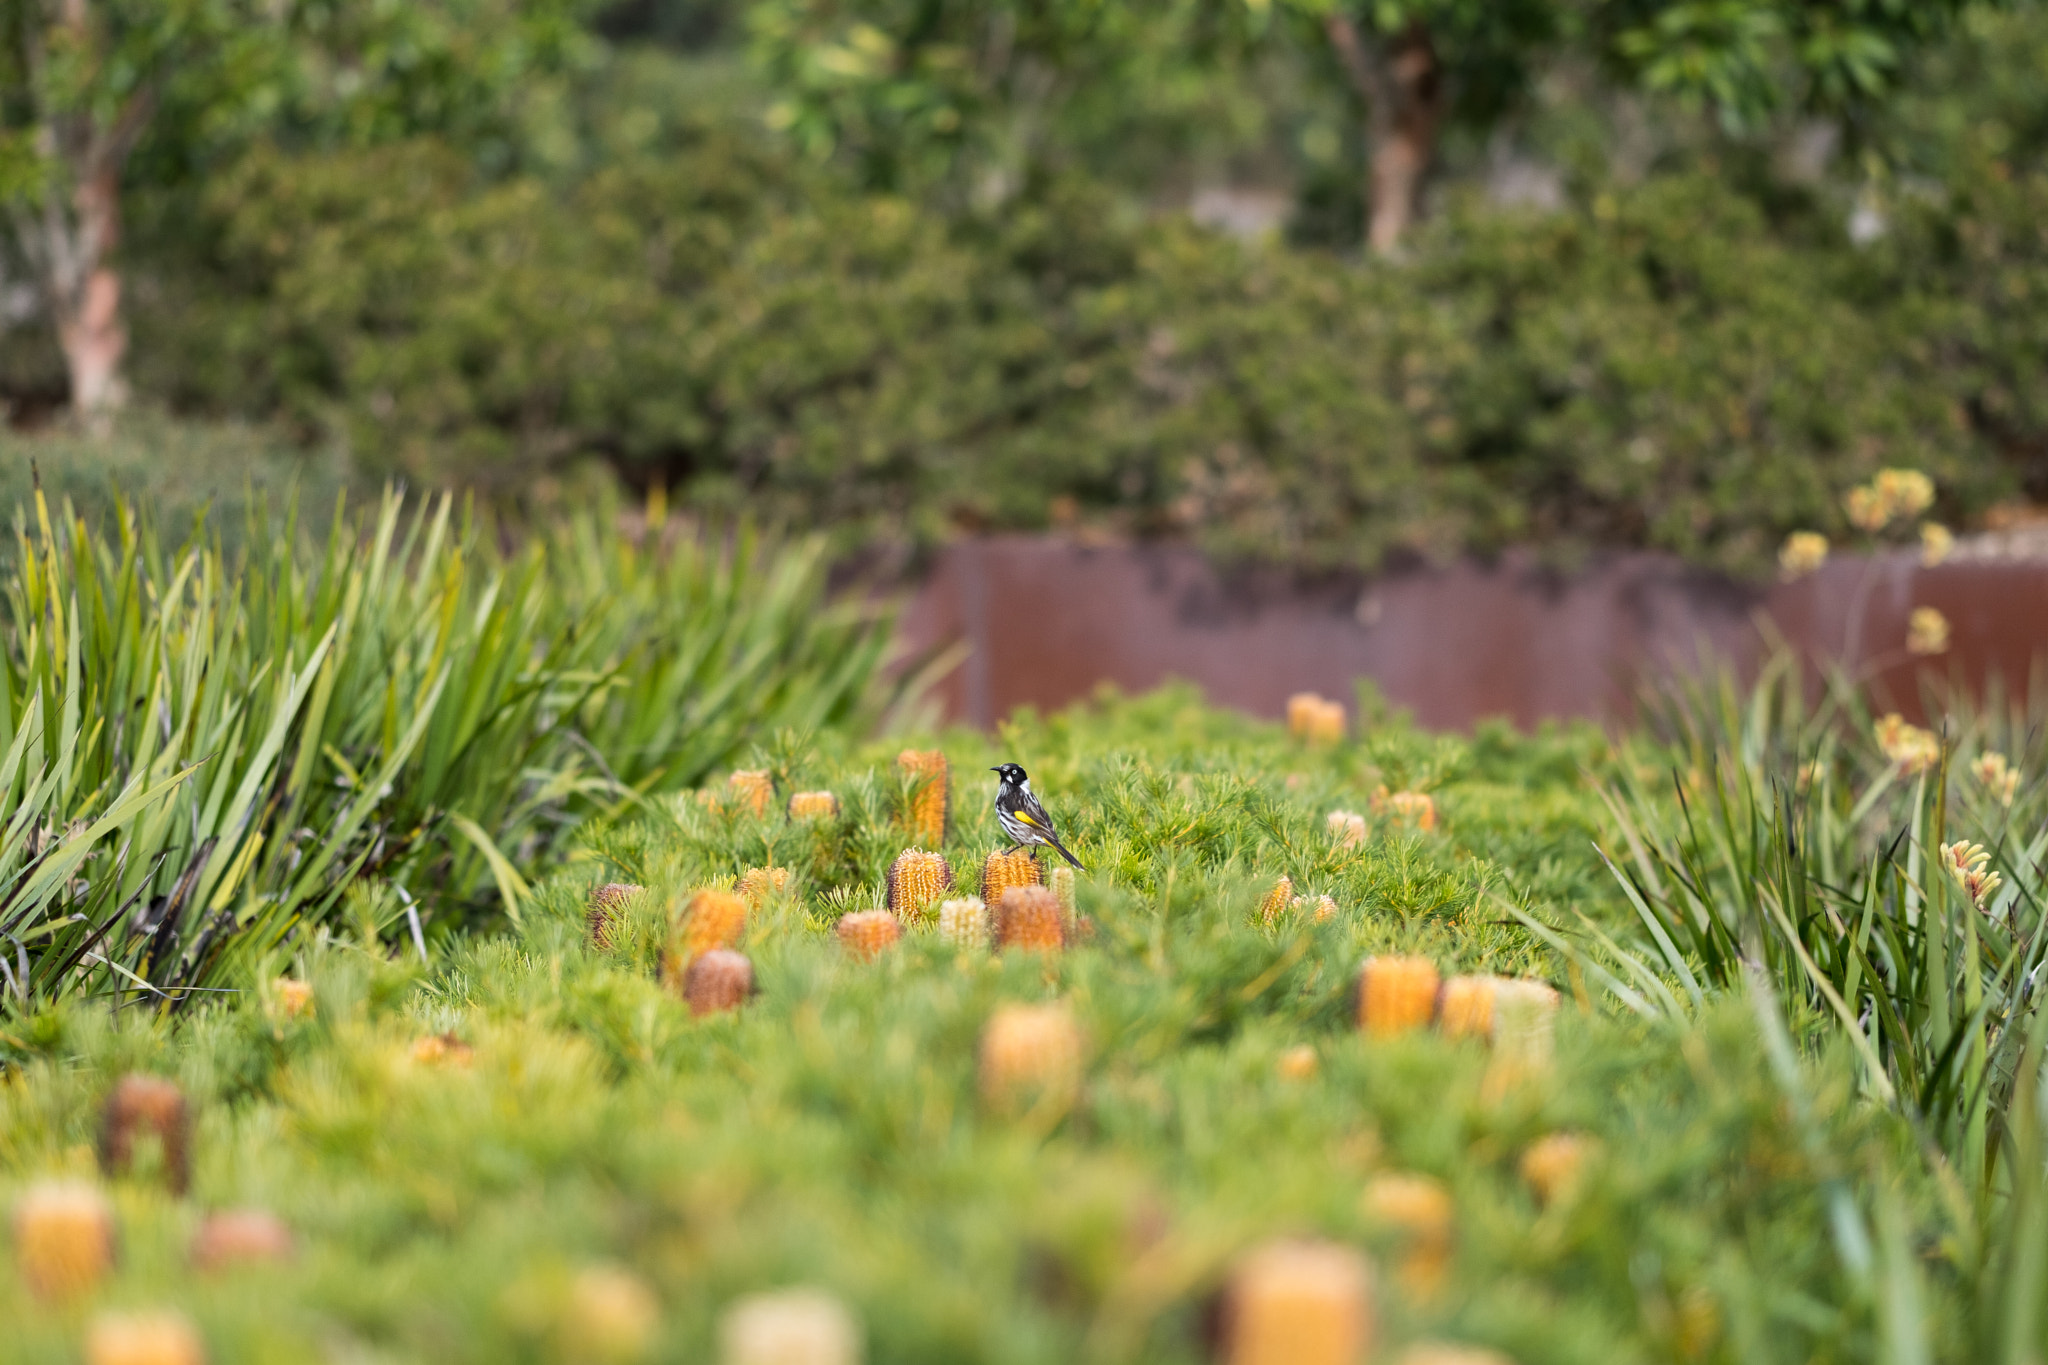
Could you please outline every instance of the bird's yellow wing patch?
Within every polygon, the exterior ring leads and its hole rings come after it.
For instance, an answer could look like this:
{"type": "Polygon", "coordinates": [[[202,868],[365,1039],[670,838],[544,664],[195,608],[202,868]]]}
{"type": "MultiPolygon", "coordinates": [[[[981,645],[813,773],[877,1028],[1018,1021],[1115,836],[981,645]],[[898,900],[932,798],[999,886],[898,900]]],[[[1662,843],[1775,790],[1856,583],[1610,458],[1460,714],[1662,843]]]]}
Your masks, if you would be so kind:
{"type": "Polygon", "coordinates": [[[1014,818],[1020,822],[1036,828],[1045,829],[1047,825],[1027,810],[1020,809],[1014,813],[1014,818]]]}

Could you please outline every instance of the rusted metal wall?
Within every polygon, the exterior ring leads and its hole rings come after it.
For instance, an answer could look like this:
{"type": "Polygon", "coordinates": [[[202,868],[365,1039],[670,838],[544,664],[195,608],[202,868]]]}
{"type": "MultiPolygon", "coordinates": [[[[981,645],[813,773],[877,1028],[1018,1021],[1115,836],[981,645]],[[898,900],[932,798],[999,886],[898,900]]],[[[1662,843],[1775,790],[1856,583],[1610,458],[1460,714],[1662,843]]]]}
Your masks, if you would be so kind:
{"type": "Polygon", "coordinates": [[[1769,630],[1815,660],[1855,660],[1881,699],[1914,715],[1929,677],[1978,687],[1992,674],[2023,688],[2048,642],[2048,561],[1982,558],[1923,568],[1912,555],[1833,559],[1817,573],[1790,584],[1745,585],[1650,554],[1616,554],[1568,576],[1544,569],[1528,557],[1306,583],[1278,571],[1223,572],[1193,549],[1163,546],[1090,546],[1042,537],[998,536],[958,543],[943,552],[906,613],[902,636],[916,649],[964,640],[969,656],[940,688],[949,716],[985,726],[1022,703],[1051,708],[1087,695],[1102,681],[1135,692],[1175,677],[1192,680],[1219,704],[1277,717],[1291,693],[1310,689],[1349,701],[1356,678],[1372,677],[1389,699],[1432,727],[1462,727],[1492,715],[1526,727],[1548,718],[1624,716],[1643,681],[1657,671],[1695,667],[1703,649],[1748,671],[1762,658],[1769,630]],[[1905,650],[1908,612],[1921,604],[1938,608],[1954,628],[1948,653],[1918,660],[1905,650]]]}

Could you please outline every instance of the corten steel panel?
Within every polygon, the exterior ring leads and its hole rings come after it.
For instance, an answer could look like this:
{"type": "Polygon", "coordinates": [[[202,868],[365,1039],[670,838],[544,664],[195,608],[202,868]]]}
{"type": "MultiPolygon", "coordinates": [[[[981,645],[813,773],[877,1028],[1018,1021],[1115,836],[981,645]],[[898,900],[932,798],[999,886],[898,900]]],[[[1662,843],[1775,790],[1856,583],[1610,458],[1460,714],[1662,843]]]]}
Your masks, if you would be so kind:
{"type": "Polygon", "coordinates": [[[1134,692],[1176,677],[1193,681],[1215,702],[1261,715],[1280,716],[1289,694],[1308,689],[1348,700],[1357,678],[1372,677],[1389,699],[1432,727],[1463,727],[1487,716],[1504,716],[1525,727],[1550,718],[1624,716],[1642,682],[1655,673],[1696,666],[1704,650],[1746,672],[1765,651],[1760,621],[1815,661],[1855,659],[1878,699],[1917,715],[1924,684],[1953,679],[1977,689],[1992,674],[2025,687],[2036,656],[2048,647],[2048,562],[1960,561],[1925,570],[1909,555],[1831,560],[1820,572],[1792,584],[1748,586],[1647,553],[1615,555],[1568,576],[1546,570],[1527,557],[1308,583],[1278,572],[1224,572],[1192,548],[1156,546],[1085,546],[1050,538],[999,536],[958,543],[944,551],[907,611],[901,634],[914,649],[964,640],[971,653],[939,690],[949,716],[984,726],[1022,704],[1051,708],[1087,696],[1103,681],[1134,692]],[[1934,661],[1913,659],[1904,649],[1908,612],[1917,605],[1935,605],[1952,623],[1953,647],[1934,661]]]}

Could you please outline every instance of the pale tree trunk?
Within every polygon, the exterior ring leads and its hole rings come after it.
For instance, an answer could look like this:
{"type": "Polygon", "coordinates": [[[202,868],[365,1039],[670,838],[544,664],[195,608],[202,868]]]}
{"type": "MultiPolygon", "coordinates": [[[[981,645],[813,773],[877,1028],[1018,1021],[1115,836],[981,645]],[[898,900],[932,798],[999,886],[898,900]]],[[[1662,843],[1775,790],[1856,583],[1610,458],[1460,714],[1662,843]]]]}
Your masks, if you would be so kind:
{"type": "Polygon", "coordinates": [[[1393,255],[1417,212],[1423,180],[1432,162],[1445,109],[1442,72],[1427,29],[1415,21],[1388,42],[1384,51],[1365,40],[1352,18],[1338,11],[1325,19],[1326,33],[1365,108],[1370,162],[1368,185],[1368,243],[1377,254],[1393,255]]]}

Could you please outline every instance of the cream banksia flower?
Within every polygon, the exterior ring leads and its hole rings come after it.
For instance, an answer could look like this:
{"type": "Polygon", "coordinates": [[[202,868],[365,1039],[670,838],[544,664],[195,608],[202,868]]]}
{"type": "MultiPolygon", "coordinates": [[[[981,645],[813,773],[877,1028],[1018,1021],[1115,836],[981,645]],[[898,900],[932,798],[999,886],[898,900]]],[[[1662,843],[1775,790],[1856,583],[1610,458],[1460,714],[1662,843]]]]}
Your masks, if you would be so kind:
{"type": "Polygon", "coordinates": [[[860,1330],[851,1313],[834,1296],[817,1289],[794,1288],[740,1298],[723,1314],[719,1325],[720,1365],[859,1365],[862,1354],[860,1330]]]}
{"type": "Polygon", "coordinates": [[[1789,582],[1813,573],[1825,562],[1829,552],[1829,543],[1825,536],[1813,531],[1795,531],[1786,537],[1778,554],[1781,579],[1789,582]]]}
{"type": "Polygon", "coordinates": [[[1941,845],[1941,862],[1977,908],[1984,909],[1989,898],[2003,881],[2000,874],[1988,868],[1989,854],[1980,844],[1958,841],[1941,845]]]}
{"type": "Polygon", "coordinates": [[[948,945],[965,949],[986,947],[989,940],[989,912],[985,903],[979,896],[944,901],[939,908],[937,928],[940,940],[948,945]]]}
{"type": "Polygon", "coordinates": [[[1353,1248],[1322,1241],[1288,1240],[1268,1243],[1249,1252],[1233,1267],[1224,1295],[1221,1358],[1225,1365],[1358,1365],[1370,1358],[1376,1333],[1371,1265],[1364,1255],[1353,1248]]]}
{"type": "Polygon", "coordinates": [[[1375,1177],[1366,1188],[1362,1209],[1370,1222],[1400,1232],[1405,1240],[1405,1252],[1398,1272],[1404,1285],[1415,1297],[1431,1297],[1441,1286],[1447,1273],[1453,1243],[1453,1205],[1448,1189],[1435,1178],[1419,1174],[1391,1173],[1375,1177]]]}
{"type": "Polygon", "coordinates": [[[900,919],[910,920],[955,888],[954,870],[941,854],[917,848],[903,850],[889,866],[886,876],[886,908],[900,919]]]}
{"type": "Polygon", "coordinates": [[[907,749],[898,754],[897,763],[899,770],[916,784],[906,816],[906,823],[913,840],[936,849],[944,843],[950,816],[950,764],[945,754],[938,750],[922,751],[907,749]]]}
{"type": "Polygon", "coordinates": [[[1995,751],[1987,751],[1971,764],[1971,772],[1978,782],[2004,806],[2010,807],[2014,801],[2020,777],[2019,771],[2011,766],[2003,754],[1995,751]]]}
{"type": "Polygon", "coordinates": [[[94,1319],[86,1332],[85,1365],[204,1365],[205,1353],[198,1331],[183,1314],[170,1310],[102,1314],[94,1319]]]}
{"type": "Polygon", "coordinates": [[[1330,812],[1325,822],[1330,836],[1340,848],[1355,849],[1363,846],[1368,836],[1367,821],[1362,814],[1344,810],[1330,812]]]}
{"type": "Polygon", "coordinates": [[[1010,887],[994,908],[992,934],[994,947],[998,950],[1016,949],[1056,952],[1066,947],[1069,935],[1067,916],[1056,895],[1048,887],[1010,887]]]}
{"type": "Polygon", "coordinates": [[[840,813],[840,804],[836,795],[827,790],[792,793],[787,805],[786,814],[791,820],[802,821],[825,819],[836,819],[840,813]]]}
{"type": "Polygon", "coordinates": [[[115,1229],[113,1211],[103,1193],[94,1186],[75,1182],[52,1182],[31,1186],[20,1198],[13,1213],[16,1259],[21,1274],[31,1292],[47,1300],[66,1299],[90,1290],[107,1274],[115,1257],[115,1229]]]}
{"type": "Polygon", "coordinates": [[[1879,746],[1889,760],[1908,776],[1919,773],[1939,764],[1941,753],[1940,742],[1931,732],[1907,723],[1899,713],[1893,712],[1886,715],[1874,723],[1874,733],[1879,746]]]}
{"type": "Polygon", "coordinates": [[[1297,896],[1290,901],[1290,909],[1297,913],[1309,915],[1313,923],[1324,923],[1337,918],[1338,907],[1333,897],[1327,894],[1320,894],[1313,896],[1297,896]]]}
{"type": "Polygon", "coordinates": [[[835,933],[840,943],[849,956],[862,961],[873,961],[902,938],[902,925],[895,915],[886,910],[871,910],[851,913],[843,916],[836,922],[835,933]]]}
{"type": "Polygon", "coordinates": [[[1081,1031],[1066,1006],[1057,1002],[1037,1005],[1010,1004],[999,1007],[984,1029],[979,1054],[979,1082],[984,1099],[1000,1108],[1046,1100],[1070,1104],[1079,1091],[1084,1047],[1081,1031]]]}
{"type": "Polygon", "coordinates": [[[1920,606],[1912,609],[1908,618],[1907,650],[1917,656],[1929,656],[1945,653],[1950,647],[1951,628],[1947,619],[1936,607],[1920,606]]]}
{"type": "Polygon", "coordinates": [[[118,1082],[109,1095],[103,1111],[98,1154],[102,1172],[111,1177],[130,1170],[137,1138],[152,1135],[160,1143],[166,1183],[173,1193],[184,1194],[190,1179],[190,1115],[184,1095],[173,1082],[159,1077],[131,1073],[118,1082]]]}
{"type": "Polygon", "coordinates": [[[1356,1021],[1361,1030],[1373,1036],[1387,1036],[1427,1026],[1434,1014],[1439,983],[1439,973],[1433,962],[1421,956],[1368,956],[1361,965],[1356,981],[1356,1021]]]}

